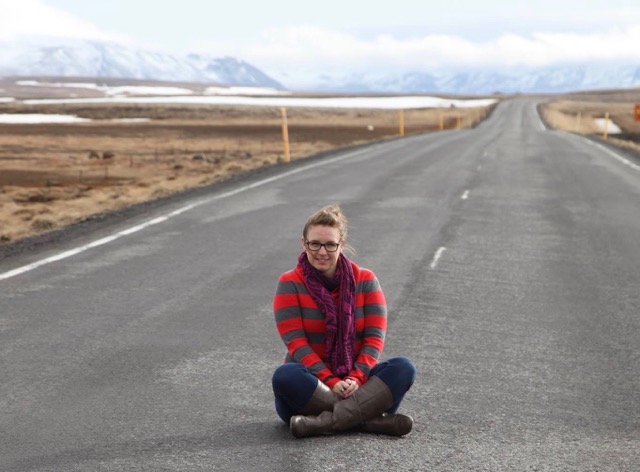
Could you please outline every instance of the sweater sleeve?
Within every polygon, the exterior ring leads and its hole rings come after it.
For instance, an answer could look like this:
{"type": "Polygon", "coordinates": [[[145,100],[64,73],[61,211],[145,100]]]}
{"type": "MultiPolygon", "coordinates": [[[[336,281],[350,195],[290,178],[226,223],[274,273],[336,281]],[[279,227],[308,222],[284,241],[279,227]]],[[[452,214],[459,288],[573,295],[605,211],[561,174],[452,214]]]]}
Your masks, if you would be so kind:
{"type": "Polygon", "coordinates": [[[364,270],[360,282],[364,300],[363,309],[364,321],[363,340],[361,348],[355,360],[353,368],[347,376],[354,379],[361,385],[368,380],[371,369],[377,364],[384,349],[384,344],[387,328],[387,311],[386,300],[378,280],[372,271],[364,270]]]}
{"type": "Polygon", "coordinates": [[[273,302],[273,308],[278,332],[287,348],[288,354],[287,358],[302,364],[311,370],[315,376],[332,389],[340,379],[333,375],[321,358],[311,347],[304,328],[300,296],[297,286],[298,282],[287,273],[280,276],[273,302]]]}

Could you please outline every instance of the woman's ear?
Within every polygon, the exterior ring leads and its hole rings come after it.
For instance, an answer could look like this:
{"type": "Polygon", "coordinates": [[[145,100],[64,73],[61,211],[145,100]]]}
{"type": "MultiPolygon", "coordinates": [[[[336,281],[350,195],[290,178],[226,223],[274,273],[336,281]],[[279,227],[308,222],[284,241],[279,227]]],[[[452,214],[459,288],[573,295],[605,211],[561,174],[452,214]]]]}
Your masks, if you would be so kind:
{"type": "Polygon", "coordinates": [[[301,245],[304,251],[305,249],[306,251],[305,239],[304,237],[301,237],[301,245]]]}

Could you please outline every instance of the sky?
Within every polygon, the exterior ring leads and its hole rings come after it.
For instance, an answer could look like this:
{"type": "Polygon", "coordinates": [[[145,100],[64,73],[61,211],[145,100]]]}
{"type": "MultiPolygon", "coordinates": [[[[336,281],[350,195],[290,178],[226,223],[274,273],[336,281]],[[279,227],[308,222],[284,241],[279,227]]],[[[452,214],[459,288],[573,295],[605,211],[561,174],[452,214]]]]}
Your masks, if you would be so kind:
{"type": "Polygon", "coordinates": [[[234,57],[246,61],[268,73],[275,73],[294,66],[302,74],[340,71],[361,72],[391,68],[420,71],[439,69],[455,70],[472,67],[510,68],[550,66],[560,63],[588,63],[596,60],[640,64],[640,0],[440,0],[390,1],[326,0],[322,2],[242,0],[183,0],[179,1],[117,0],[94,2],[83,0],[0,0],[0,41],[11,41],[33,35],[107,40],[147,49],[181,54],[192,52],[234,57]]]}

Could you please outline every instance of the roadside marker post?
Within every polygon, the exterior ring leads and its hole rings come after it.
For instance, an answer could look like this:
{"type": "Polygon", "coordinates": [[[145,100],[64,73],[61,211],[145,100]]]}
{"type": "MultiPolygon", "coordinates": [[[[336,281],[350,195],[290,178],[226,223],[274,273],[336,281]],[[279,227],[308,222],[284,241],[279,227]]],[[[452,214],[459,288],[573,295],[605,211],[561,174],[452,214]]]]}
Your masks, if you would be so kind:
{"type": "Polygon", "coordinates": [[[400,110],[399,113],[399,128],[400,136],[404,136],[405,135],[404,120],[404,110],[400,110]]]}
{"type": "Polygon", "coordinates": [[[581,112],[578,112],[577,117],[577,127],[576,132],[579,133],[580,133],[581,125],[581,112]]]}
{"type": "Polygon", "coordinates": [[[609,118],[609,114],[610,113],[606,112],[605,117],[605,124],[604,128],[603,139],[606,141],[608,137],[608,132],[609,118]]]}
{"type": "Polygon", "coordinates": [[[640,104],[635,104],[634,111],[634,121],[639,122],[640,122],[640,104]]]}
{"type": "Polygon", "coordinates": [[[282,127],[283,142],[284,152],[284,158],[285,162],[290,162],[290,151],[289,142],[288,129],[287,116],[285,107],[281,107],[282,127]]]}

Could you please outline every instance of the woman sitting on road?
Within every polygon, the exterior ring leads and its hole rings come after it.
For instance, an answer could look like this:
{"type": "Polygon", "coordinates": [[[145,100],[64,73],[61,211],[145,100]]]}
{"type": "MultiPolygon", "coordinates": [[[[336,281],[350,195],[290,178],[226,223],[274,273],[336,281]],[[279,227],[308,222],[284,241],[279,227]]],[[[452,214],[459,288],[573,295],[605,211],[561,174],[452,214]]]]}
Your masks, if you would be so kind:
{"type": "Polygon", "coordinates": [[[285,363],[276,369],[272,379],[277,413],[283,421],[290,424],[292,434],[296,437],[330,434],[356,428],[361,431],[401,436],[411,432],[413,422],[410,416],[396,413],[403,398],[415,379],[415,366],[406,357],[395,357],[379,363],[379,358],[383,350],[387,324],[386,301],[375,274],[371,271],[357,266],[343,254],[347,238],[347,220],[338,206],[327,206],[312,215],[305,224],[301,241],[303,249],[295,269],[280,275],[273,303],[277,328],[288,350],[285,363]]]}

